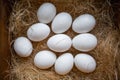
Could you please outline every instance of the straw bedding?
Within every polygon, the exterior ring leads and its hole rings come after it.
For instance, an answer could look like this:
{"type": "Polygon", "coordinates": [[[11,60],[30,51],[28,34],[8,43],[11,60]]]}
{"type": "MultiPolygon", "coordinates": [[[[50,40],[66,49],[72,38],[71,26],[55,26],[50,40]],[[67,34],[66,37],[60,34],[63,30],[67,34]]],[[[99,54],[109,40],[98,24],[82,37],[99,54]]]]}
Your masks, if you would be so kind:
{"type": "MultiPolygon", "coordinates": [[[[113,16],[113,11],[112,13],[111,5],[108,0],[21,0],[17,2],[16,2],[13,8],[9,21],[9,27],[10,35],[9,39],[11,46],[11,75],[11,79],[14,80],[118,80],[120,75],[119,73],[120,71],[120,61],[119,57],[120,57],[119,51],[120,45],[120,35],[119,31],[115,27],[111,17],[113,16]],[[73,20],[78,16],[85,13],[89,13],[95,16],[97,23],[95,27],[90,33],[94,34],[98,39],[98,44],[96,48],[92,51],[91,51],[87,53],[91,55],[96,59],[97,63],[97,67],[96,69],[93,73],[87,74],[83,73],[79,71],[74,67],[70,73],[66,75],[62,76],[59,75],[54,72],[54,67],[50,68],[46,70],[41,70],[34,66],[33,60],[35,55],[38,51],[45,50],[49,50],[49,49],[46,44],[46,42],[48,39],[48,38],[40,42],[32,42],[33,44],[34,49],[32,54],[30,57],[26,58],[22,58],[16,55],[13,49],[13,43],[16,38],[22,36],[26,36],[26,32],[29,27],[33,24],[38,22],[37,16],[36,14],[37,10],[42,3],[44,3],[45,2],[50,2],[54,4],[55,5],[57,9],[57,13],[62,12],[67,12],[71,14],[73,18],[73,20]]],[[[72,38],[77,34],[70,29],[64,33],[68,35],[72,38]]],[[[66,52],[68,52],[72,53],[74,56],[80,52],[76,50],[73,48],[66,52]]],[[[52,31],[49,37],[55,35],[52,31]]],[[[56,53],[57,56],[59,56],[63,53],[56,53]]],[[[50,23],[49,26],[51,25],[50,23]]]]}

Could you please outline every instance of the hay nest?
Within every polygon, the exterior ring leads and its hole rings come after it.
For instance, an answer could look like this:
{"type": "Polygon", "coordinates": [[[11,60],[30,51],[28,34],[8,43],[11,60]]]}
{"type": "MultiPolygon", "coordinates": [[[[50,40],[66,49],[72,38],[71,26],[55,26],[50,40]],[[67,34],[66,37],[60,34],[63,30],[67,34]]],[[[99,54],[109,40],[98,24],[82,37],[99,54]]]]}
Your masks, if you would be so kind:
{"type": "MultiPolygon", "coordinates": [[[[11,51],[11,76],[12,80],[118,80],[120,75],[119,76],[120,68],[119,50],[120,44],[120,40],[119,36],[120,34],[118,30],[113,27],[115,27],[113,22],[112,21],[111,16],[113,15],[111,7],[111,5],[108,0],[21,0],[17,2],[16,2],[14,6],[9,20],[9,24],[11,51]],[[16,55],[13,49],[13,48],[12,44],[17,37],[22,36],[26,36],[26,32],[29,27],[33,24],[38,22],[38,20],[36,14],[37,10],[42,3],[46,2],[50,2],[54,4],[56,6],[57,10],[58,13],[64,11],[70,13],[74,19],[81,14],[85,13],[89,13],[95,16],[97,23],[96,27],[89,33],[91,33],[95,35],[98,39],[98,44],[96,48],[92,51],[89,52],[89,54],[93,56],[96,60],[97,62],[97,66],[96,70],[92,73],[88,74],[83,73],[79,71],[74,67],[70,73],[64,76],[61,76],[55,73],[54,71],[54,67],[51,68],[46,70],[41,70],[34,66],[33,61],[35,55],[38,51],[47,49],[48,51],[48,47],[46,46],[46,42],[48,39],[48,38],[43,41],[37,43],[32,41],[34,49],[32,54],[30,57],[26,58],[22,58],[16,55]],[[109,14],[111,13],[112,15],[109,14]]],[[[72,39],[77,34],[70,29],[64,34],[68,34],[72,39]]],[[[72,48],[66,52],[70,52],[74,55],[75,55],[80,52],[72,48]]],[[[50,36],[55,35],[52,31],[51,33],[50,36]]],[[[58,56],[62,54],[56,53],[57,57],[58,56]]]]}

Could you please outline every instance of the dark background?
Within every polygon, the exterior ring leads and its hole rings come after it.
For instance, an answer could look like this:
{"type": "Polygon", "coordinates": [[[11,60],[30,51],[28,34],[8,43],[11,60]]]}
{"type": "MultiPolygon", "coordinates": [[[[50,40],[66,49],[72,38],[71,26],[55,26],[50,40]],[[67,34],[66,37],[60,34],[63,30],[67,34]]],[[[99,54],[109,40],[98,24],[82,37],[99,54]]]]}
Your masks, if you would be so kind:
{"type": "MultiPolygon", "coordinates": [[[[10,49],[9,51],[10,47],[10,44],[8,40],[8,33],[9,35],[8,30],[8,22],[10,13],[12,10],[12,6],[15,4],[13,3],[17,0],[0,0],[0,80],[10,80],[10,75],[9,77],[10,71],[10,49]]],[[[113,19],[114,23],[115,21],[116,28],[119,28],[120,31],[120,0],[111,0],[111,2],[113,9],[115,13],[113,19]]]]}
{"type": "Polygon", "coordinates": [[[13,6],[8,3],[11,3],[7,0],[0,0],[0,80],[9,80],[9,77],[6,77],[10,75],[8,74],[10,69],[10,68],[9,64],[10,66],[10,55],[9,46],[10,48],[8,41],[8,25],[7,27],[10,11],[11,13],[11,6],[13,6]]]}

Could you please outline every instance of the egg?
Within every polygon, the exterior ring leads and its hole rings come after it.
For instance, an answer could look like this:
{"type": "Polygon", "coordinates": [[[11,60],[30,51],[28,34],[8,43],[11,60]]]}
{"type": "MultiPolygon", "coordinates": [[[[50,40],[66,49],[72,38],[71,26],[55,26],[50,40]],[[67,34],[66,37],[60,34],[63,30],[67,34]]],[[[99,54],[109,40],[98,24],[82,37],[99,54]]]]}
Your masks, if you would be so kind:
{"type": "Polygon", "coordinates": [[[33,24],[27,31],[27,35],[30,40],[37,42],[37,41],[41,41],[47,38],[50,33],[50,29],[49,26],[43,23],[35,23],[37,24],[33,24]]]}
{"type": "Polygon", "coordinates": [[[31,55],[33,48],[33,47],[30,41],[25,37],[18,37],[15,41],[13,46],[15,51],[19,56],[23,57],[27,57],[31,55]]]}
{"type": "Polygon", "coordinates": [[[51,22],[55,16],[56,14],[56,7],[51,3],[43,3],[39,8],[37,12],[37,16],[39,21],[42,23],[46,23],[46,24],[51,22]]]}
{"type": "Polygon", "coordinates": [[[80,34],[74,37],[72,41],[73,47],[78,50],[80,51],[87,52],[93,50],[97,45],[97,39],[93,34],[87,33],[83,33],[85,34],[80,34]]]}
{"type": "Polygon", "coordinates": [[[57,34],[49,38],[47,42],[47,46],[52,50],[56,52],[64,52],[70,49],[72,42],[71,38],[68,36],[64,34],[57,34]]]}
{"type": "Polygon", "coordinates": [[[42,50],[44,51],[40,51],[35,55],[34,60],[34,62],[35,66],[41,69],[47,69],[53,66],[56,60],[56,56],[55,53],[52,52],[47,50],[42,50]]]}
{"type": "Polygon", "coordinates": [[[62,12],[58,14],[57,14],[53,21],[52,22],[52,26],[51,24],[52,30],[55,34],[56,33],[62,33],[68,30],[70,27],[72,23],[72,18],[70,14],[66,12],[62,12]]]}
{"type": "Polygon", "coordinates": [[[75,65],[77,68],[78,69],[82,72],[87,73],[93,72],[96,68],[96,63],[95,59],[91,56],[87,54],[83,53],[79,54],[77,54],[74,59],[75,65]]]}
{"type": "Polygon", "coordinates": [[[85,14],[81,15],[74,20],[72,26],[73,31],[75,31],[77,33],[85,33],[90,31],[95,27],[96,21],[95,19],[92,15],[88,14],[85,14]]]}
{"type": "Polygon", "coordinates": [[[60,75],[64,75],[68,73],[72,70],[74,62],[73,55],[70,53],[65,53],[60,56],[58,58],[55,63],[55,72],[60,75]]]}

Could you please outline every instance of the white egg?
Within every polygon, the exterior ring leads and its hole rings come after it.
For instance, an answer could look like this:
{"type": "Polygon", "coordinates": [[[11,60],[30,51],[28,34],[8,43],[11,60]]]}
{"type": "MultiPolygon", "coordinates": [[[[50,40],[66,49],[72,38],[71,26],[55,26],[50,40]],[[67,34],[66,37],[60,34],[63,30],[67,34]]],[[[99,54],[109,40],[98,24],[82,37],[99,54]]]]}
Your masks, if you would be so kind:
{"type": "Polygon", "coordinates": [[[81,51],[86,52],[94,49],[97,45],[97,38],[93,35],[89,33],[83,33],[85,34],[80,34],[74,37],[72,41],[73,47],[78,50],[81,51]]]}
{"type": "Polygon", "coordinates": [[[56,56],[53,52],[45,50],[39,52],[35,55],[34,62],[35,66],[36,66],[41,69],[47,69],[53,66],[56,60],[56,56]]]}
{"type": "Polygon", "coordinates": [[[61,75],[64,75],[68,73],[72,70],[74,61],[73,56],[73,55],[69,53],[64,53],[66,54],[61,54],[63,55],[59,56],[55,63],[55,72],[61,75]]]}
{"type": "Polygon", "coordinates": [[[13,46],[15,51],[19,56],[23,57],[27,57],[31,55],[33,48],[31,42],[25,37],[18,37],[15,41],[13,46]]]}
{"type": "Polygon", "coordinates": [[[62,33],[68,30],[70,27],[72,23],[72,18],[70,14],[65,12],[62,12],[58,14],[57,15],[54,19],[52,23],[52,31],[55,33],[62,33]]]}
{"type": "Polygon", "coordinates": [[[85,54],[81,53],[83,54],[78,54],[76,55],[74,60],[75,64],[76,67],[81,71],[85,73],[89,73],[94,71],[96,68],[96,63],[95,59],[91,56],[87,54],[85,54]]]}
{"type": "Polygon", "coordinates": [[[38,20],[42,23],[50,23],[52,21],[56,14],[56,7],[51,3],[45,3],[41,5],[38,10],[37,13],[38,20]]]}
{"type": "Polygon", "coordinates": [[[41,41],[48,37],[48,36],[50,33],[50,29],[48,25],[41,23],[37,23],[35,24],[34,24],[28,29],[27,34],[28,38],[33,41],[41,41]]]}
{"type": "Polygon", "coordinates": [[[72,28],[75,32],[80,33],[85,33],[90,31],[95,27],[96,21],[94,17],[92,15],[88,14],[85,14],[81,15],[75,19],[72,25],[72,28]]]}
{"type": "Polygon", "coordinates": [[[72,42],[70,37],[64,34],[58,34],[56,35],[55,35],[49,38],[49,40],[47,42],[47,46],[52,50],[56,52],[64,52],[70,49],[72,42]]]}

